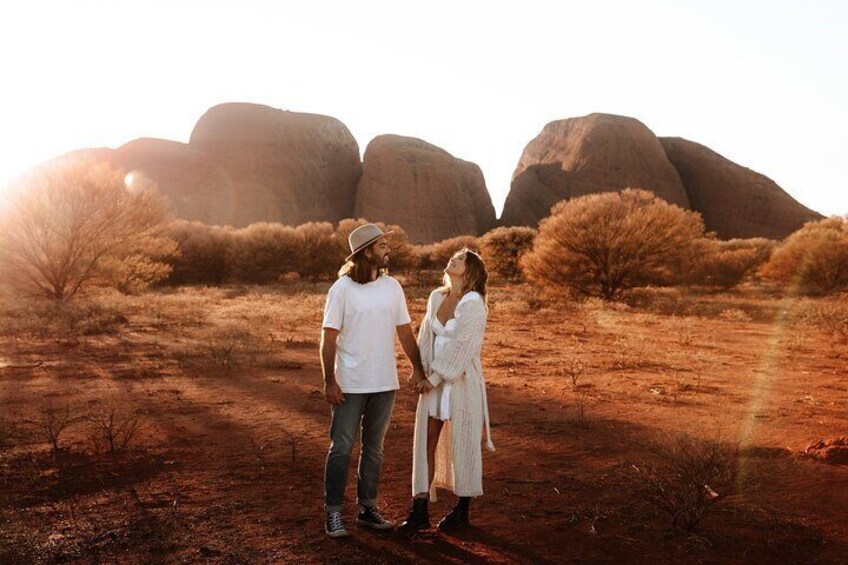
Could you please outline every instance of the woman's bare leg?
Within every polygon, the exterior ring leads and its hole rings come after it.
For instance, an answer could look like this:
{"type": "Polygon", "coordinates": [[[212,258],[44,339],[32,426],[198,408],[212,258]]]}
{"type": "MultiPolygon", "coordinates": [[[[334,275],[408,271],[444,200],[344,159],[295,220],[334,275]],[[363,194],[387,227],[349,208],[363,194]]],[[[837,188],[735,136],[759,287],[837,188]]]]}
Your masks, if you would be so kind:
{"type": "MultiPolygon", "coordinates": [[[[428,425],[427,436],[428,440],[427,449],[428,477],[428,484],[432,485],[435,473],[435,454],[438,441],[444,422],[440,420],[432,418],[428,418],[428,425]]],[[[421,493],[416,497],[424,498],[428,498],[429,493],[421,493]]]]}

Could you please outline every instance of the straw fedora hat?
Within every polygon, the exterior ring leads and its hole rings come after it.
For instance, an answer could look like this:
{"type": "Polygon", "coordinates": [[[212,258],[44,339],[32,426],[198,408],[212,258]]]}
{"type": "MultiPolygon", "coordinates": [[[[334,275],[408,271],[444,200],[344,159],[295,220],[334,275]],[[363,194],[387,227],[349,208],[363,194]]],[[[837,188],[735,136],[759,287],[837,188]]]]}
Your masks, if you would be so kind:
{"type": "Polygon", "coordinates": [[[389,234],[394,233],[393,231],[384,232],[380,227],[372,223],[368,223],[354,229],[349,236],[349,246],[351,251],[350,255],[346,257],[345,261],[349,261],[355,254],[372,244],[381,238],[389,234]]]}

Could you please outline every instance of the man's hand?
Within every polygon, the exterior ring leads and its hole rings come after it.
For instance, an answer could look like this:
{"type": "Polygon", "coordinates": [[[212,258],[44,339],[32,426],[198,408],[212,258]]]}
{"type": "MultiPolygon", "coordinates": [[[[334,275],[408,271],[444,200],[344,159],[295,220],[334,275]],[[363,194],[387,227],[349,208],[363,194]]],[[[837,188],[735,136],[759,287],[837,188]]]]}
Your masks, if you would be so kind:
{"type": "Polygon", "coordinates": [[[324,392],[325,399],[330,405],[337,406],[343,404],[345,399],[341,389],[337,383],[334,382],[329,384],[325,383],[324,392]]]}
{"type": "Polygon", "coordinates": [[[413,370],[407,380],[409,384],[411,392],[417,392],[417,386],[421,380],[426,380],[426,375],[423,370],[413,370]]]}
{"type": "Polygon", "coordinates": [[[416,389],[419,394],[424,394],[428,392],[434,388],[430,381],[425,378],[418,382],[416,386],[416,389]]]}

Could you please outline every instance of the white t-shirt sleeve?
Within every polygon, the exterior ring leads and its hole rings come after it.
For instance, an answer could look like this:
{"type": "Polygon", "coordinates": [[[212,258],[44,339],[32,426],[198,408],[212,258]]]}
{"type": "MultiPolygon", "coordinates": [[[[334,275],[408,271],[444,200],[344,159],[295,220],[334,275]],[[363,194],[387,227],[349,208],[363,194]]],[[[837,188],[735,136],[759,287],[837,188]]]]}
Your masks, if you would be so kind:
{"type": "Polygon", "coordinates": [[[398,302],[396,309],[396,326],[406,325],[411,323],[411,319],[408,310],[404,292],[400,283],[396,283],[397,285],[396,298],[398,302]]]}
{"type": "Polygon", "coordinates": [[[323,323],[322,327],[341,330],[344,317],[344,292],[340,284],[334,284],[330,289],[327,296],[324,313],[323,323]]]}

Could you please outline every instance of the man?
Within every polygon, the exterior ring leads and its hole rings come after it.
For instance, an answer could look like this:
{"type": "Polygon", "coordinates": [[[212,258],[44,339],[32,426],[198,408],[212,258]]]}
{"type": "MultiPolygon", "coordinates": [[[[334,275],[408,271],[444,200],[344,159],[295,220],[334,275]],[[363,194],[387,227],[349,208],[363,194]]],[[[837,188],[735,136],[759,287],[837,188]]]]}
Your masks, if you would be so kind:
{"type": "Polygon", "coordinates": [[[399,387],[394,347],[395,332],[412,365],[414,381],[425,378],[402,287],[396,280],[386,274],[390,253],[385,233],[373,223],[356,228],[349,236],[350,254],[328,293],[324,315],[321,344],[321,358],[324,380],[324,397],[331,406],[330,446],[325,467],[325,485],[326,533],[332,537],[348,536],[342,513],[351,449],[360,427],[362,445],[358,468],[357,497],[360,510],[356,522],[358,526],[382,530],[393,528],[393,524],[382,517],[375,506],[383,455],[383,441],[389,425],[395,395],[399,387]]]}

